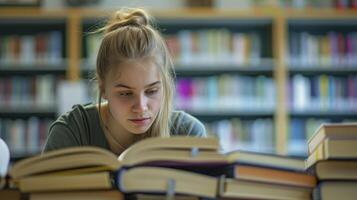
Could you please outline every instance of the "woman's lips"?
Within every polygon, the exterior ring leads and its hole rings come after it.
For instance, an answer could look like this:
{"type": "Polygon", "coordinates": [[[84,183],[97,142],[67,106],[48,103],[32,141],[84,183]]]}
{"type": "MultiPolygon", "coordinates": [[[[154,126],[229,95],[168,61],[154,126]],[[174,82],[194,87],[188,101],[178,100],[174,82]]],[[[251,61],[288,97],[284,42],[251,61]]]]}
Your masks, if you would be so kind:
{"type": "Polygon", "coordinates": [[[129,119],[129,121],[130,121],[137,125],[146,125],[148,122],[149,124],[150,118],[138,118],[136,119],[129,119]]]}

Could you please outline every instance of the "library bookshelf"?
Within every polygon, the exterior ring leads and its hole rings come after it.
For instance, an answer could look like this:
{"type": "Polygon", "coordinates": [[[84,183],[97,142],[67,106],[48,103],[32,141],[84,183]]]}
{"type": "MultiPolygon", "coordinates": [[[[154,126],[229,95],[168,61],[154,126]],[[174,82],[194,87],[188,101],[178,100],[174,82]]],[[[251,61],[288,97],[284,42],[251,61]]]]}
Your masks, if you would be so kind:
{"type": "MultiPolygon", "coordinates": [[[[171,10],[150,10],[161,32],[172,46],[174,56],[177,81],[178,99],[182,99],[180,106],[208,123],[222,119],[242,118],[242,121],[233,120],[235,125],[245,125],[244,119],[250,121],[248,126],[258,126],[238,129],[254,130],[254,138],[260,140],[255,145],[271,145],[266,149],[252,149],[260,151],[270,151],[280,154],[289,154],[295,150],[290,150],[291,140],[301,140],[306,141],[308,137],[307,130],[312,130],[321,120],[311,122],[311,118],[339,121],[356,118],[357,110],[352,102],[357,99],[355,87],[350,88],[351,92],[343,93],[341,97],[347,98],[328,105],[316,110],[312,109],[321,106],[310,103],[316,97],[323,102],[334,100],[336,91],[328,88],[327,96],[319,96],[312,85],[315,81],[326,84],[326,76],[334,88],[346,86],[356,80],[357,66],[353,56],[357,57],[357,49],[346,48],[356,42],[357,24],[357,12],[352,10],[315,9],[261,8],[241,9],[188,8],[171,10]],[[180,92],[186,91],[187,87],[208,90],[217,89],[220,85],[229,86],[237,84],[244,85],[245,81],[252,82],[247,86],[255,92],[251,94],[243,87],[234,95],[224,99],[213,97],[212,104],[223,101],[222,106],[214,109],[207,109],[199,100],[213,94],[193,96],[198,107],[187,106],[187,95],[180,96],[180,92]],[[201,62],[208,56],[207,52],[194,52],[182,43],[195,40],[211,40],[210,47],[215,44],[221,47],[212,49],[214,59],[209,62],[201,62]],[[336,55],[329,54],[326,62],[319,62],[327,57],[322,49],[328,38],[333,41],[343,40],[345,49],[335,51],[336,55]],[[252,98],[242,98],[248,93],[258,103],[252,105],[247,109],[241,109],[252,98]],[[297,117],[299,122],[310,120],[310,125],[295,123],[297,117]],[[268,127],[273,132],[264,136],[265,128],[268,127]],[[239,46],[248,41],[251,48],[239,46]],[[263,119],[269,125],[262,125],[261,120],[257,122],[256,119],[263,119]],[[271,104],[262,107],[267,98],[271,104]],[[322,58],[318,61],[314,60],[311,56],[322,58]],[[239,98],[238,104],[230,103],[239,98]],[[310,63],[300,63],[307,59],[310,63]],[[346,111],[338,107],[346,101],[342,106],[346,111]],[[182,50],[175,49],[178,44],[182,50]],[[197,55],[191,57],[185,54],[197,55]],[[267,144],[263,140],[270,140],[267,144]],[[310,57],[305,52],[311,53],[310,57]]],[[[16,55],[21,60],[23,56],[30,60],[32,64],[21,65],[15,62],[0,62],[0,80],[21,76],[34,77],[44,75],[43,82],[51,81],[54,88],[58,79],[76,81],[85,77],[86,72],[94,70],[93,58],[88,58],[89,55],[95,55],[95,50],[88,50],[91,42],[87,33],[104,21],[114,10],[75,9],[49,10],[34,8],[10,8],[2,7],[0,11],[0,39],[15,40],[19,34],[21,42],[24,35],[47,35],[49,39],[53,35],[59,35],[54,44],[60,50],[47,51],[45,61],[38,61],[34,54],[16,55]],[[51,54],[59,56],[61,60],[51,61],[51,54]]],[[[24,119],[26,124],[28,118],[35,115],[41,116],[41,109],[37,112],[22,112],[2,104],[7,108],[5,113],[0,114],[0,118],[24,119]]],[[[9,55],[13,57],[3,45],[0,59],[7,60],[9,55]]],[[[234,125],[233,124],[219,125],[221,131],[233,131],[234,125]]],[[[55,113],[49,114],[48,109],[42,114],[54,119],[55,113]]],[[[27,43],[37,43],[35,36],[27,43]]],[[[41,142],[33,142],[30,144],[39,146],[41,142]]],[[[328,42],[329,49],[336,47],[328,42]]],[[[194,45],[204,48],[199,42],[194,45]]],[[[303,149],[305,145],[301,144],[298,148],[303,149]]],[[[17,96],[8,91],[9,96],[17,96]]],[[[231,88],[228,92],[239,89],[231,88]]],[[[5,80],[0,83],[6,86],[5,80]]],[[[218,130],[214,127],[212,133],[218,130]]],[[[27,143],[23,141],[19,144],[27,143]]]]}

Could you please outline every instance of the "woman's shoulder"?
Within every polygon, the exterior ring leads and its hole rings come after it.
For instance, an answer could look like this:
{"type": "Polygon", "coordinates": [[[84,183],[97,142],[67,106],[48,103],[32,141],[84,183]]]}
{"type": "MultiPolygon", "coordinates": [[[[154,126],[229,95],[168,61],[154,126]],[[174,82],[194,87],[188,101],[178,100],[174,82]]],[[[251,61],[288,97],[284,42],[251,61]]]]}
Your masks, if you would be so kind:
{"type": "Polygon", "coordinates": [[[172,111],[171,120],[171,134],[174,135],[187,135],[192,136],[205,137],[206,135],[206,131],[204,126],[202,122],[200,122],[197,118],[186,112],[181,110],[174,110],[176,111],[172,111]]]}
{"type": "Polygon", "coordinates": [[[97,141],[99,136],[97,136],[99,132],[98,129],[95,129],[98,123],[95,123],[98,119],[97,120],[96,105],[85,104],[81,105],[73,105],[72,109],[58,117],[51,125],[49,129],[49,134],[47,138],[45,146],[44,151],[48,151],[61,148],[72,146],[91,145],[89,144],[94,143],[90,141],[97,141]]]}
{"type": "Polygon", "coordinates": [[[89,104],[77,104],[72,106],[71,110],[68,111],[59,116],[57,120],[54,122],[72,122],[70,121],[76,122],[80,122],[84,120],[95,113],[96,111],[96,106],[91,103],[87,103],[89,104]]]}

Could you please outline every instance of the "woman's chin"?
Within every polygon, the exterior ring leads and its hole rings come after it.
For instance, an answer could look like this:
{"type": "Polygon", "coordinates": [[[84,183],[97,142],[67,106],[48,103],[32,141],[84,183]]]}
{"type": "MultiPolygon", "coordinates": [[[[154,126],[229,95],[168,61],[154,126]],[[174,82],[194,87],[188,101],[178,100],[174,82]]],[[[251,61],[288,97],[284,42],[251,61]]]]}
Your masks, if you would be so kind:
{"type": "Polygon", "coordinates": [[[130,127],[129,130],[132,134],[139,135],[146,133],[149,128],[150,127],[130,127]]]}

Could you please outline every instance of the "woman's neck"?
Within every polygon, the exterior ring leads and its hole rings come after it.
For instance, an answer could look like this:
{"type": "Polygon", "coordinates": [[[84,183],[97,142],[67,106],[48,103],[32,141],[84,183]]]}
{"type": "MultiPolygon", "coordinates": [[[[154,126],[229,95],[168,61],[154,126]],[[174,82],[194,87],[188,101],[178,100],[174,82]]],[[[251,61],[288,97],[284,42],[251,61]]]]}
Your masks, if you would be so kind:
{"type": "Polygon", "coordinates": [[[135,135],[134,135],[126,130],[116,122],[110,111],[109,107],[107,103],[102,103],[104,104],[101,104],[100,114],[102,119],[102,127],[106,138],[108,143],[111,150],[118,155],[121,153],[132,144],[135,142],[135,135]]]}

